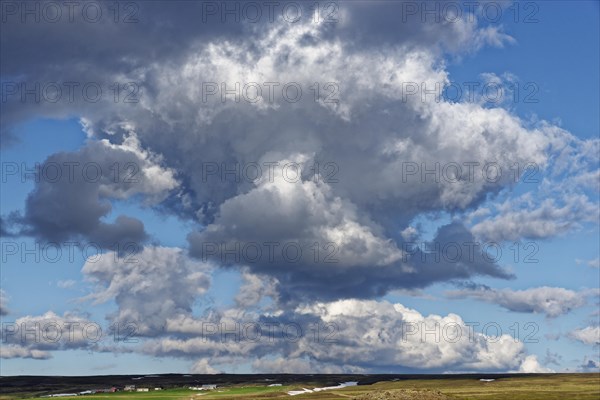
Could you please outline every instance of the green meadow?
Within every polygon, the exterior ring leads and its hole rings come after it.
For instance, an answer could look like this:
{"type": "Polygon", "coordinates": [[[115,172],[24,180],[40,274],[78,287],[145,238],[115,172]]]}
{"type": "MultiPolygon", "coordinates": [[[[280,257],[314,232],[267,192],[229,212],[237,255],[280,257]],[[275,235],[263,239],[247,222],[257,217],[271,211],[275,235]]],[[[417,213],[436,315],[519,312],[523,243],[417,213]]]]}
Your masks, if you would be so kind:
{"type": "MultiPolygon", "coordinates": [[[[250,400],[287,398],[297,400],[311,399],[330,400],[358,399],[363,400],[408,400],[412,399],[419,400],[455,399],[472,400],[484,399],[527,400],[537,399],[544,400],[600,400],[600,374],[595,374],[559,374],[528,376],[518,376],[498,379],[492,382],[484,382],[471,378],[424,379],[380,382],[370,385],[363,385],[328,391],[324,391],[293,396],[288,396],[287,391],[318,387],[310,382],[279,387],[234,385],[229,387],[225,386],[211,391],[196,391],[185,389],[168,389],[160,391],[140,392],[125,392],[107,393],[83,396],[88,400],[199,400],[222,399],[246,399],[250,400]]],[[[1,396],[2,400],[22,399],[27,397],[11,396],[1,396]]],[[[40,397],[28,397],[33,400],[40,397]]]]}

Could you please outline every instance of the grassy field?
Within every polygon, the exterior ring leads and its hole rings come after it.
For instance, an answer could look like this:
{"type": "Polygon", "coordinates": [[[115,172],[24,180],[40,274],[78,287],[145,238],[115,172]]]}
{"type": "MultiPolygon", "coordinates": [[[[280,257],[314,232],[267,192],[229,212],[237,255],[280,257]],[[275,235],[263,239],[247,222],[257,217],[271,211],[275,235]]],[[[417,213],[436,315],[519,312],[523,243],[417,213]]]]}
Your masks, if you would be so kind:
{"type": "MultiPolygon", "coordinates": [[[[493,382],[481,382],[476,379],[461,378],[404,380],[391,382],[379,382],[372,385],[363,385],[328,391],[293,396],[288,396],[287,391],[320,386],[311,384],[275,387],[238,385],[205,392],[180,389],[144,392],[120,392],[84,396],[88,400],[180,400],[245,399],[252,400],[285,398],[297,400],[314,399],[322,400],[367,399],[417,399],[421,400],[432,399],[458,399],[469,400],[484,399],[529,400],[533,399],[554,400],[600,399],[600,374],[553,374],[555,375],[519,376],[498,379],[493,382]]],[[[16,397],[0,396],[5,400],[13,399],[16,397]]]]}

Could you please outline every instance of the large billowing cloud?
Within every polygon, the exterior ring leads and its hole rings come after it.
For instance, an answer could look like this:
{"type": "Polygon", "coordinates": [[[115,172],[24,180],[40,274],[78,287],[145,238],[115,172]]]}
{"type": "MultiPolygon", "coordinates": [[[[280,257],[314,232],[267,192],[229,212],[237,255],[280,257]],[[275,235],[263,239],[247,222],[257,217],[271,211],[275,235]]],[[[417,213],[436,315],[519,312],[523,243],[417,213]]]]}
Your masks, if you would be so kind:
{"type": "Polygon", "coordinates": [[[524,355],[524,345],[508,335],[492,337],[476,332],[455,313],[444,316],[432,315],[424,316],[415,310],[387,302],[345,300],[331,303],[319,303],[299,309],[300,313],[318,315],[321,321],[334,325],[339,333],[339,340],[319,346],[309,345],[307,338],[304,344],[303,351],[325,361],[342,360],[347,364],[370,368],[379,367],[389,368],[399,365],[415,368],[429,369],[482,370],[499,370],[523,368],[524,363],[528,370],[533,370],[534,357],[524,355]]]}
{"type": "MultiPolygon", "coordinates": [[[[381,301],[351,299],[324,303],[305,303],[292,310],[285,311],[273,305],[247,312],[248,304],[239,303],[233,308],[215,308],[202,315],[192,313],[190,305],[204,293],[205,277],[179,277],[187,262],[179,249],[145,247],[134,267],[112,261],[112,254],[95,265],[87,264],[83,272],[100,282],[111,282],[103,291],[100,287],[93,297],[100,301],[116,297],[118,311],[109,322],[110,327],[121,326],[121,334],[131,333],[126,344],[111,343],[114,333],[106,327],[75,314],[66,313],[63,317],[49,311],[44,315],[22,317],[3,329],[4,344],[2,358],[51,358],[51,351],[73,349],[138,353],[160,357],[177,357],[194,361],[190,371],[198,373],[215,373],[222,369],[230,369],[241,363],[250,363],[255,371],[301,373],[317,372],[330,373],[399,372],[407,371],[442,372],[449,370],[474,371],[493,371],[548,372],[533,355],[528,355],[523,344],[509,335],[491,336],[478,332],[473,322],[466,322],[457,314],[426,316],[401,304],[381,301]],[[174,282],[190,282],[189,286],[172,288],[174,282]],[[167,298],[171,300],[163,304],[157,304],[167,298]]],[[[272,295],[269,282],[259,283],[260,278],[245,272],[245,286],[253,286],[264,295],[272,295]]],[[[242,297],[249,287],[242,287],[239,292],[242,297]]]]}
{"type": "Polygon", "coordinates": [[[507,334],[495,338],[475,331],[473,323],[466,322],[457,314],[425,316],[400,304],[394,304],[384,301],[358,300],[353,299],[324,303],[313,303],[300,306],[292,312],[257,315],[229,309],[205,319],[188,318],[170,326],[170,333],[179,335],[145,342],[142,352],[154,355],[184,357],[197,360],[197,370],[216,370],[218,366],[224,366],[251,361],[256,370],[272,372],[277,371],[284,359],[290,361],[284,370],[291,372],[328,372],[401,371],[414,370],[443,372],[447,370],[482,371],[520,370],[526,372],[542,372],[547,370],[540,366],[535,357],[526,354],[523,344],[507,334]]]}
{"type": "MultiPolygon", "coordinates": [[[[99,101],[24,102],[18,94],[5,101],[0,132],[6,139],[16,124],[31,117],[80,118],[89,139],[79,151],[52,154],[42,166],[95,163],[105,173],[98,179],[40,180],[27,198],[24,213],[2,217],[2,235],[18,232],[44,240],[61,241],[82,238],[106,246],[119,242],[147,243],[149,235],[142,221],[125,215],[108,222],[114,202],[127,199],[193,223],[188,249],[146,246],[130,259],[113,251],[85,264],[82,273],[96,285],[87,299],[116,303],[117,310],[108,316],[110,322],[136,323],[137,333],[147,339],[135,351],[154,356],[184,357],[195,361],[194,371],[212,373],[221,366],[250,361],[257,371],[281,371],[283,360],[291,373],[321,368],[324,372],[420,369],[428,371],[464,370],[537,372],[546,370],[519,343],[504,335],[495,341],[481,334],[472,334],[458,314],[424,316],[401,305],[375,300],[393,290],[422,288],[437,282],[455,282],[483,276],[509,280],[515,276],[496,263],[477,242],[549,238],[589,223],[594,204],[589,192],[597,189],[597,140],[584,141],[546,122],[534,124],[521,120],[508,109],[475,101],[448,101],[439,95],[451,80],[445,61],[488,45],[503,46],[515,41],[500,29],[466,17],[453,22],[411,18],[398,24],[405,2],[389,2],[376,7],[360,2],[341,3],[336,24],[304,18],[294,24],[277,14],[273,21],[225,23],[203,10],[203,2],[186,2],[183,12],[176,4],[141,2],[137,24],[58,23],[45,30],[43,24],[2,23],[2,49],[2,70],[6,81],[99,83],[106,91],[99,101]],[[274,341],[204,340],[204,324],[260,323],[334,324],[340,328],[336,343],[310,343],[308,334],[293,342],[279,335],[274,341]],[[239,268],[243,282],[232,309],[195,312],[209,286],[212,267],[239,268]],[[422,324],[446,324],[461,332],[460,340],[422,341],[419,333],[404,330],[422,324]],[[452,214],[453,221],[440,226],[432,239],[422,239],[412,225],[417,218],[452,214]],[[530,165],[544,177],[531,191],[514,199],[511,190],[530,165]],[[114,100],[109,85],[132,82],[139,88],[134,104],[114,100]],[[463,249],[462,255],[424,251],[414,241],[445,249],[463,249]],[[114,179],[114,164],[124,169],[125,179],[133,164],[138,180],[114,179]]],[[[553,318],[583,304],[574,291],[546,287],[515,291],[460,292],[520,312],[539,312],[553,318]]],[[[12,356],[44,358],[44,350],[15,344],[9,351],[12,356]]]]}
{"type": "MultiPolygon", "coordinates": [[[[276,278],[284,301],[307,295],[316,299],[381,296],[393,288],[423,287],[434,282],[484,275],[507,279],[510,275],[482,256],[451,262],[433,262],[411,252],[401,234],[417,216],[440,212],[463,213],[479,207],[485,200],[514,185],[513,165],[546,167],[554,151],[575,140],[571,135],[546,124],[530,127],[506,109],[468,101],[452,102],[439,96],[450,79],[443,62],[445,53],[472,51],[485,44],[501,45],[512,40],[500,30],[477,24],[477,18],[462,18],[452,23],[424,22],[410,18],[395,32],[387,13],[394,9],[402,11],[402,3],[366,11],[364,5],[354,4],[342,8],[338,25],[306,18],[293,24],[284,19],[256,24],[237,23],[232,31],[196,29],[184,22],[178,29],[170,27],[164,35],[190,33],[187,43],[168,51],[178,62],[165,61],[148,48],[135,49],[121,66],[103,60],[86,73],[136,81],[141,91],[138,104],[123,104],[104,97],[96,104],[70,104],[70,110],[81,115],[91,143],[75,154],[55,154],[46,161],[101,160],[106,167],[123,158],[137,162],[145,179],[137,185],[109,184],[38,184],[28,200],[24,221],[37,236],[60,238],[81,234],[101,243],[109,239],[143,241],[146,233],[141,222],[123,215],[113,223],[102,221],[110,209],[110,200],[142,195],[160,201],[160,209],[203,224],[189,236],[191,255],[204,258],[206,245],[245,246],[251,241],[299,245],[305,251],[296,263],[280,257],[256,262],[216,262],[249,266],[254,272],[276,278]],[[363,20],[365,11],[382,20],[375,30],[363,20]],[[57,193],[67,193],[69,201],[56,201],[57,193]],[[285,169],[288,163],[300,166],[300,171],[285,169]],[[289,174],[299,173],[298,180],[284,179],[289,174]],[[335,263],[323,262],[333,252],[335,263]]],[[[484,238],[514,238],[503,221],[524,218],[508,214],[475,224],[473,233],[484,238]]],[[[569,198],[563,210],[550,199],[542,213],[548,220],[578,207],[584,215],[590,204],[585,195],[569,198]]],[[[468,227],[456,222],[440,229],[436,241],[444,245],[456,237],[471,244],[474,240],[468,227]]],[[[61,78],[67,74],[86,75],[84,69],[32,69],[31,76],[61,78]]],[[[567,221],[546,235],[563,231],[573,224],[567,221]]],[[[89,64],[94,55],[84,53],[76,57],[89,64]]],[[[155,32],[142,21],[136,30],[155,32]]],[[[167,26],[172,16],[168,11],[162,18],[167,26]]],[[[10,31],[19,38],[25,34],[17,28],[10,31]]],[[[116,51],[129,49],[126,40],[116,51]]],[[[111,32],[131,29],[111,26],[111,32]]],[[[144,10],[153,15],[153,6],[144,10]]],[[[69,27],[57,24],[58,31],[69,27]]]]}
{"type": "MultiPolygon", "coordinates": [[[[286,179],[283,167],[292,161],[283,159],[280,167],[273,170],[273,178],[257,182],[255,189],[224,202],[214,222],[201,232],[190,235],[191,254],[205,260],[212,260],[228,265],[247,264],[253,271],[276,277],[284,300],[308,296],[314,298],[369,297],[385,294],[389,289],[404,287],[422,287],[433,282],[468,277],[478,274],[506,278],[511,276],[501,269],[477,247],[471,254],[444,256],[426,255],[420,250],[407,245],[401,250],[398,244],[384,235],[384,229],[371,220],[360,216],[356,206],[333,195],[333,190],[325,183],[286,179]]],[[[455,223],[440,229],[435,239],[440,248],[445,248],[448,243],[460,244],[463,252],[466,243],[475,243],[473,236],[461,224],[455,223]]]]}
{"type": "MultiPolygon", "coordinates": [[[[118,11],[104,4],[86,1],[69,6],[46,0],[42,2],[24,2],[6,7],[0,38],[2,49],[11,57],[3,57],[0,65],[7,82],[27,82],[31,87],[37,82],[43,85],[49,82],[73,82],[81,84],[76,90],[81,96],[81,88],[88,82],[99,83],[106,95],[114,82],[124,83],[137,80],[139,76],[134,72],[156,63],[176,65],[186,61],[191,50],[203,43],[233,41],[258,35],[267,30],[280,26],[292,27],[316,21],[322,23],[326,37],[343,36],[356,47],[367,47],[375,43],[391,46],[401,42],[410,47],[427,47],[439,52],[445,50],[461,52],[476,49],[486,44],[500,45],[512,39],[495,27],[479,28],[475,18],[464,17],[453,23],[421,22],[420,18],[414,17],[399,25],[393,15],[401,15],[403,5],[399,3],[386,5],[376,9],[355,3],[326,5],[319,3],[319,16],[314,16],[314,4],[291,2],[292,9],[287,9],[288,2],[280,2],[269,12],[269,5],[258,3],[260,18],[236,20],[234,15],[222,16],[222,3],[194,2],[183,5],[146,2],[116,5],[118,11]],[[38,23],[22,23],[21,8],[55,11],[57,5],[61,14],[60,19],[49,21],[42,17],[38,23]],[[94,16],[99,7],[103,17],[96,23],[85,17],[86,8],[94,16]],[[376,30],[369,21],[369,17],[381,19],[376,30]],[[302,17],[297,22],[295,14],[299,4],[302,17]],[[209,10],[216,5],[217,10],[209,10]]],[[[21,102],[20,93],[3,104],[5,114],[0,131],[7,140],[2,141],[3,146],[14,142],[17,138],[8,135],[14,125],[32,115],[61,118],[93,113],[102,114],[115,107],[111,95],[103,96],[99,103],[60,101],[56,103],[44,102],[21,102]]],[[[240,11],[244,5],[240,2],[231,4],[240,11]]],[[[125,112],[130,112],[132,108],[125,104],[120,104],[125,112]]],[[[155,89],[147,86],[148,95],[155,89]]],[[[248,46],[247,50],[252,51],[254,46],[248,46]]]]}

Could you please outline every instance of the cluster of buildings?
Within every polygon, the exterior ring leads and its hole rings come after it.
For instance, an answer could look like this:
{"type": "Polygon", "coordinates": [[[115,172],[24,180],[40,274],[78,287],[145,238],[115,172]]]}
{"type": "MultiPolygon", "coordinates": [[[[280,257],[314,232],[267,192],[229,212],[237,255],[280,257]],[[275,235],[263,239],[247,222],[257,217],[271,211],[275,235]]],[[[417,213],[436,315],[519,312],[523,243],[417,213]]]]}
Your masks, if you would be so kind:
{"type": "MultiPolygon", "coordinates": [[[[105,389],[96,389],[86,390],[81,392],[75,393],[67,393],[53,394],[42,396],[40,397],[68,397],[101,393],[111,393],[119,391],[120,389],[116,387],[112,387],[105,389]]],[[[129,392],[142,392],[157,391],[165,389],[161,386],[152,388],[148,387],[136,387],[136,385],[127,385],[121,390],[129,392]]],[[[204,384],[201,386],[191,386],[187,389],[194,390],[213,390],[217,389],[217,384],[204,384]]]]}
{"type": "MultiPolygon", "coordinates": [[[[87,390],[75,393],[66,393],[52,394],[41,396],[42,397],[69,397],[102,393],[112,393],[120,391],[117,387],[110,387],[112,388],[99,389],[95,389],[87,390]]],[[[134,385],[127,385],[121,390],[126,391],[147,392],[151,390],[163,390],[163,387],[156,387],[152,389],[143,387],[138,388],[134,385]]]]}

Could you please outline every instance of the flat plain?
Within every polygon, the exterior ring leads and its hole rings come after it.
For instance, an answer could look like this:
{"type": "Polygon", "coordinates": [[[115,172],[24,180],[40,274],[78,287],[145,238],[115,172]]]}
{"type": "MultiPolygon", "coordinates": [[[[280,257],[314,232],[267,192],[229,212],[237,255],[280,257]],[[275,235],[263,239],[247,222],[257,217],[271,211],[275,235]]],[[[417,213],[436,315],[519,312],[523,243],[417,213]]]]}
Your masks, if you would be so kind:
{"type": "MultiPolygon", "coordinates": [[[[585,374],[499,375],[491,382],[482,382],[479,375],[475,376],[465,375],[455,376],[412,377],[406,380],[400,376],[376,375],[343,376],[344,380],[358,380],[359,385],[344,388],[290,396],[287,391],[319,388],[341,380],[342,376],[306,375],[281,375],[278,382],[276,376],[269,379],[249,379],[246,383],[243,377],[237,376],[229,380],[224,376],[219,376],[217,389],[202,391],[188,389],[178,383],[171,387],[164,383],[170,379],[158,379],[166,389],[155,391],[151,389],[158,384],[148,377],[139,387],[150,387],[150,392],[124,392],[90,394],[76,397],[91,400],[152,400],[273,399],[285,398],[299,400],[313,399],[324,400],[342,400],[346,399],[367,400],[436,400],[453,399],[474,400],[483,399],[530,400],[534,399],[555,400],[600,399],[600,374],[596,373],[585,374]],[[282,386],[268,386],[280,382],[282,386]]],[[[36,385],[36,377],[1,377],[0,400],[35,399],[51,394],[76,392],[83,388],[102,387],[99,382],[109,383],[112,377],[90,377],[90,384],[84,383],[86,377],[77,377],[78,383],[70,384],[57,382],[52,386],[51,379],[60,381],[61,377],[44,377],[43,384],[36,385]]],[[[75,378],[65,377],[65,382],[75,378]]],[[[209,376],[202,376],[207,383],[209,376]]]]}

